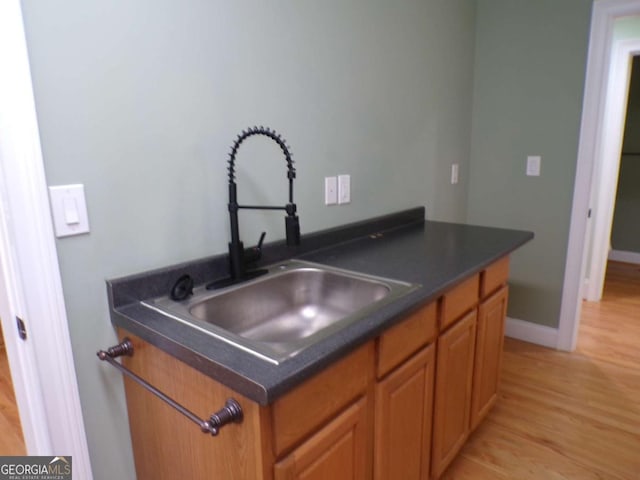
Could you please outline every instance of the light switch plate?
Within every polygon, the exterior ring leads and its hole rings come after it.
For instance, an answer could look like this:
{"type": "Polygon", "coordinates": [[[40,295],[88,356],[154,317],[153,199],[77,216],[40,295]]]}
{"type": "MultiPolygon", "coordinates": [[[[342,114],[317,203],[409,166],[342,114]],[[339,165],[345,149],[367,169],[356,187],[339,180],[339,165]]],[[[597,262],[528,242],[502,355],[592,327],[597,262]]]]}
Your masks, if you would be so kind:
{"type": "Polygon", "coordinates": [[[451,166],[451,184],[457,184],[459,180],[459,164],[455,163],[454,162],[451,166]]]}
{"type": "Polygon", "coordinates": [[[540,176],[541,162],[541,156],[527,156],[526,175],[529,176],[540,176]]]}
{"type": "Polygon", "coordinates": [[[56,186],[50,186],[49,190],[52,214],[56,237],[63,237],[88,233],[89,229],[88,217],[84,193],[84,186],[80,184],[56,186]]]}
{"type": "Polygon", "coordinates": [[[350,175],[338,175],[338,204],[346,204],[351,202],[351,198],[350,189],[351,191],[350,175]]]}

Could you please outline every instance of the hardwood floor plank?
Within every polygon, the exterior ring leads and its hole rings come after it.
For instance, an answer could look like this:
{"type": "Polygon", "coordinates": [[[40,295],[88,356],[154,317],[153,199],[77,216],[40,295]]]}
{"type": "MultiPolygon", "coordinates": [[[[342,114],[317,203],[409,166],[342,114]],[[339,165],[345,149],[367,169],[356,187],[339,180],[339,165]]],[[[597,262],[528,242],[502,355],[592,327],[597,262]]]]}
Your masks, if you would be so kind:
{"type": "MultiPolygon", "coordinates": [[[[624,480],[624,477],[614,476],[578,462],[543,442],[533,441],[529,435],[522,435],[510,428],[500,425],[488,420],[477,433],[481,440],[472,442],[461,452],[462,458],[473,459],[484,466],[484,470],[492,469],[495,474],[494,478],[519,479],[561,480],[594,480],[599,479],[624,480]]],[[[458,469],[452,467],[444,478],[448,480],[458,480],[458,469]]],[[[467,470],[469,475],[474,475],[475,472],[467,470]]]]}
{"type": "Polygon", "coordinates": [[[0,413],[0,455],[5,456],[21,456],[26,454],[21,432],[16,431],[15,426],[0,413]]]}
{"type": "Polygon", "coordinates": [[[502,385],[497,405],[470,439],[442,478],[449,480],[469,479],[568,480],[640,480],[640,266],[609,262],[603,300],[598,303],[584,302],[577,348],[573,353],[561,352],[506,338],[502,372],[502,385]]]}
{"type": "Polygon", "coordinates": [[[594,471],[600,470],[616,478],[628,479],[640,473],[640,434],[637,429],[635,433],[596,421],[588,415],[577,414],[572,411],[571,404],[568,398],[563,409],[557,402],[541,402],[520,396],[508,397],[496,407],[496,415],[492,421],[528,440],[531,445],[526,447],[542,445],[547,449],[573,461],[577,465],[582,465],[594,471]]]}
{"type": "Polygon", "coordinates": [[[509,474],[502,471],[497,471],[495,466],[491,462],[484,459],[479,455],[467,455],[461,453],[454,463],[448,469],[441,478],[441,480],[509,480],[513,478],[509,474]]]}
{"type": "Polygon", "coordinates": [[[26,455],[26,450],[23,439],[21,426],[11,379],[7,356],[4,347],[0,347],[0,455],[26,455]]]}

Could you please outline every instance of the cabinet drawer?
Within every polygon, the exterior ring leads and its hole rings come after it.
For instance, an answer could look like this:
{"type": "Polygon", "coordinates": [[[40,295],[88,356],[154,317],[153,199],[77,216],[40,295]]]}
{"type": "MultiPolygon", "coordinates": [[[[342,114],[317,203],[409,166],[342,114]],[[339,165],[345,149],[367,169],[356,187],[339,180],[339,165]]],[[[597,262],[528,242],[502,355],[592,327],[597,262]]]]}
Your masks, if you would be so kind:
{"type": "Polygon", "coordinates": [[[346,357],[338,361],[294,389],[272,405],[272,415],[274,442],[274,452],[277,457],[288,450],[323,424],[357,397],[365,393],[374,375],[374,342],[371,341],[346,357]]]}
{"type": "Polygon", "coordinates": [[[440,330],[444,330],[463,314],[471,309],[477,304],[479,297],[479,284],[480,274],[475,274],[455,287],[451,290],[443,295],[442,300],[442,305],[440,325],[440,330]]]}
{"type": "Polygon", "coordinates": [[[410,315],[404,320],[391,328],[379,337],[378,345],[377,377],[381,378],[424,345],[434,340],[437,334],[437,303],[433,302],[410,315]]]}
{"type": "Polygon", "coordinates": [[[481,285],[481,297],[484,298],[491,294],[503,285],[507,283],[509,272],[509,257],[506,256],[486,268],[482,274],[481,285]]]}

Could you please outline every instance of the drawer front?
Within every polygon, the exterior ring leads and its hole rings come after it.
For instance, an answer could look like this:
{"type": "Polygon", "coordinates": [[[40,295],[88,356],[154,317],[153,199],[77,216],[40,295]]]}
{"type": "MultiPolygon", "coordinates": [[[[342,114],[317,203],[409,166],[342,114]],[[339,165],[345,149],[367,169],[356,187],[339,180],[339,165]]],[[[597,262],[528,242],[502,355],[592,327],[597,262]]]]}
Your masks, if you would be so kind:
{"type": "Polygon", "coordinates": [[[274,452],[277,457],[290,449],[336,414],[357,397],[366,392],[373,378],[374,360],[374,342],[371,341],[308,380],[272,404],[272,415],[274,442],[274,452]]]}
{"type": "Polygon", "coordinates": [[[485,298],[491,294],[499,288],[507,283],[509,272],[509,257],[507,256],[495,262],[484,270],[482,274],[481,285],[481,297],[485,298]]]}
{"type": "Polygon", "coordinates": [[[435,339],[437,334],[437,303],[433,302],[415,312],[380,336],[378,340],[377,378],[381,378],[405,360],[420,348],[435,339]]]}
{"type": "Polygon", "coordinates": [[[442,304],[440,326],[440,330],[444,330],[463,314],[476,306],[479,298],[479,292],[480,274],[476,274],[461,283],[442,296],[442,304]]]}

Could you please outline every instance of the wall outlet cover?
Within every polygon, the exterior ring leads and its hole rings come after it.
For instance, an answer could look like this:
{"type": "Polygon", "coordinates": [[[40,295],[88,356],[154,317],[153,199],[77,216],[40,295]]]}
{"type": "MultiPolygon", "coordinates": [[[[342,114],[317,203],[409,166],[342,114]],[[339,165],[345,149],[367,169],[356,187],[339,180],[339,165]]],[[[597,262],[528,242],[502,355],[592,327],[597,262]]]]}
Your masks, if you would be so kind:
{"type": "Polygon", "coordinates": [[[325,177],[324,181],[325,189],[325,205],[334,205],[338,203],[338,186],[337,177],[333,176],[331,177],[325,177]]]}

